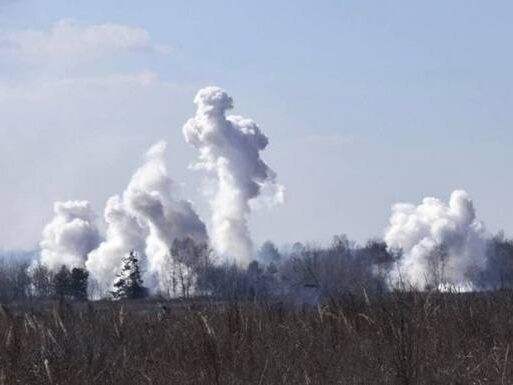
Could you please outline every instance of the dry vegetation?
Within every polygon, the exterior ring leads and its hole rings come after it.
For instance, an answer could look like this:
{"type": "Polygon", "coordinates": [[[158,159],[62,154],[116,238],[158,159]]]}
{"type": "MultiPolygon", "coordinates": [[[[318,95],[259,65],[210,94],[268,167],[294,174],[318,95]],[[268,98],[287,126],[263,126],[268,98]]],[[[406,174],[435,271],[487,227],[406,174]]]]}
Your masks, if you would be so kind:
{"type": "Polygon", "coordinates": [[[384,297],[371,299],[350,297],[325,305],[299,307],[277,304],[133,303],[45,304],[3,307],[0,319],[0,384],[317,384],[513,384],[513,316],[513,293],[498,292],[491,294],[388,294],[384,297]]]}

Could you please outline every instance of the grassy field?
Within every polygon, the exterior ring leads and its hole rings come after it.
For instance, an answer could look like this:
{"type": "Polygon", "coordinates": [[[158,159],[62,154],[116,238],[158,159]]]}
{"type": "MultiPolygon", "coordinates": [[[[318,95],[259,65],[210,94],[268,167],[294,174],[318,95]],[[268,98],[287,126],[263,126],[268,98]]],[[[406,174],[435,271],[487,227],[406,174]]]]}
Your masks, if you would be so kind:
{"type": "Polygon", "coordinates": [[[4,306],[0,318],[0,384],[216,384],[401,384],[513,384],[513,294],[505,292],[482,294],[421,294],[417,293],[389,294],[380,298],[344,298],[325,305],[301,307],[277,303],[269,304],[235,303],[227,304],[158,302],[68,304],[63,302],[4,306]]]}

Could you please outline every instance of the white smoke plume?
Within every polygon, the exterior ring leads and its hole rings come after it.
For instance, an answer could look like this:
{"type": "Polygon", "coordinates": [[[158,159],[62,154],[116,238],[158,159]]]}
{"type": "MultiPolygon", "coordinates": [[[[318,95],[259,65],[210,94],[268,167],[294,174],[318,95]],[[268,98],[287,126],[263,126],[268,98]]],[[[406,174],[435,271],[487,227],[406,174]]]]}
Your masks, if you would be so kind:
{"type": "Polygon", "coordinates": [[[227,110],[233,108],[233,100],[223,89],[216,87],[206,87],[198,92],[194,100],[197,107],[196,115],[184,125],[183,130],[186,141],[199,150],[199,158],[193,167],[216,173],[217,190],[211,202],[212,213],[211,233],[214,246],[218,253],[226,257],[234,258],[242,266],[247,265],[253,257],[253,246],[248,227],[247,219],[253,205],[264,189],[271,192],[272,201],[282,201],[284,188],[276,183],[276,175],[260,157],[260,152],[268,146],[268,139],[253,120],[233,115],[226,115],[227,110]]]}
{"type": "Polygon", "coordinates": [[[170,257],[170,251],[172,244],[175,239],[191,238],[197,242],[207,242],[206,227],[194,210],[190,202],[174,198],[174,183],[167,173],[164,157],[166,142],[159,142],[147,151],[145,163],[135,172],[122,196],[115,196],[109,199],[105,212],[105,218],[107,225],[107,235],[106,239],[99,248],[91,253],[87,262],[87,266],[95,278],[104,284],[110,284],[118,271],[121,260],[129,251],[134,250],[147,261],[146,272],[146,284],[155,289],[161,281],[160,276],[163,272],[170,257]]]}
{"type": "Polygon", "coordinates": [[[62,265],[66,265],[70,268],[79,267],[83,267],[89,252],[98,246],[100,239],[99,231],[95,222],[96,216],[90,205],[87,201],[68,201],[54,203],[54,211],[55,215],[51,222],[46,225],[43,231],[43,238],[40,243],[41,251],[41,262],[49,268],[54,271],[58,270],[62,265]]]}
{"type": "Polygon", "coordinates": [[[123,196],[128,208],[133,212],[148,226],[149,234],[146,240],[146,254],[148,258],[148,271],[160,275],[166,267],[166,261],[170,256],[170,250],[174,239],[183,239],[188,237],[199,243],[207,241],[206,227],[197,214],[189,201],[174,199],[173,188],[174,183],[167,173],[164,158],[166,146],[165,142],[159,142],[147,151],[145,164],[134,174],[123,196]]]}
{"type": "Polygon", "coordinates": [[[403,284],[412,285],[420,289],[434,284],[442,288],[466,288],[470,287],[475,274],[482,270],[486,265],[485,249],[486,245],[484,225],[476,219],[476,212],[472,201],[465,191],[457,190],[452,193],[448,205],[436,198],[425,198],[421,204],[417,206],[410,204],[397,204],[393,206],[390,224],[385,235],[385,241],[390,249],[401,250],[403,254],[398,263],[398,268],[391,271],[389,278],[393,288],[403,284]]]}
{"type": "Polygon", "coordinates": [[[106,225],[106,240],[100,244],[98,248],[92,251],[88,256],[86,267],[99,284],[105,288],[110,286],[119,270],[121,259],[131,251],[133,250],[140,254],[144,253],[146,231],[140,224],[135,216],[128,212],[123,202],[120,197],[117,195],[110,198],[107,202],[104,214],[104,218],[106,225]]]}

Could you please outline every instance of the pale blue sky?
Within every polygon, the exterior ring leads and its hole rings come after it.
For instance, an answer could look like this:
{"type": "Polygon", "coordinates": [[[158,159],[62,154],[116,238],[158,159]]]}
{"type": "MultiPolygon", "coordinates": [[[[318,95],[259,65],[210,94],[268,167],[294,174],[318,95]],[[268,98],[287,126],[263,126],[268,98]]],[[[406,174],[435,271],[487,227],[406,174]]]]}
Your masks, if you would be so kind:
{"type": "Polygon", "coordinates": [[[208,85],[220,85],[234,97],[237,113],[253,118],[270,138],[270,145],[263,155],[287,189],[287,203],[272,210],[255,213],[250,222],[256,242],[271,238],[279,243],[298,241],[327,241],[333,234],[345,233],[359,241],[383,234],[393,202],[419,202],[425,195],[447,199],[453,189],[466,189],[475,200],[478,216],[492,233],[502,228],[513,236],[513,151],[513,54],[511,48],[513,3],[505,1],[255,1],[76,1],[0,1],[0,174],[0,247],[29,247],[37,243],[42,226],[50,219],[52,202],[57,199],[90,199],[100,216],[107,197],[122,191],[146,148],[161,138],[169,141],[169,163],[172,176],[183,185],[183,195],[195,202],[205,221],[210,213],[201,192],[201,176],[187,169],[196,153],[183,142],[181,126],[194,112],[192,100],[198,88],[208,85]],[[37,48],[43,42],[27,38],[26,30],[37,30],[45,36],[62,19],[82,28],[109,23],[145,30],[149,40],[126,48],[106,46],[107,53],[92,45],[55,50],[37,48]],[[12,42],[21,42],[25,50],[12,50],[12,42]]]}

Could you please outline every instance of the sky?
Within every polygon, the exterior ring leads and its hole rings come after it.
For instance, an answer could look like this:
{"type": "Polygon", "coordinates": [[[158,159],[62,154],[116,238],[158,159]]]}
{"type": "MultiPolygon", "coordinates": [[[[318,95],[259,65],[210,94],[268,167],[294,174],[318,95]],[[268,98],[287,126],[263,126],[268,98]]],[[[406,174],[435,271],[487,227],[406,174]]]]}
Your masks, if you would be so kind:
{"type": "Polygon", "coordinates": [[[454,189],[465,189],[474,200],[478,215],[491,234],[501,230],[513,236],[513,150],[513,52],[510,48],[513,34],[513,3],[506,1],[314,1],[232,1],[0,0],[0,249],[31,248],[38,244],[44,225],[51,219],[54,200],[88,199],[100,217],[108,197],[123,191],[132,173],[141,163],[144,152],[161,138],[169,142],[167,160],[172,177],[179,183],[182,196],[193,201],[202,218],[208,221],[210,210],[203,192],[205,185],[202,175],[187,168],[196,159],[195,149],[185,143],[181,127],[195,113],[194,96],[199,89],[213,84],[224,88],[234,99],[235,113],[254,119],[271,142],[261,156],[276,172],[278,181],[286,187],[285,204],[253,213],[249,224],[256,243],[270,239],[281,245],[298,241],[328,242],[333,235],[344,233],[359,242],[384,235],[394,202],[418,203],[427,195],[447,200],[454,189]]]}

